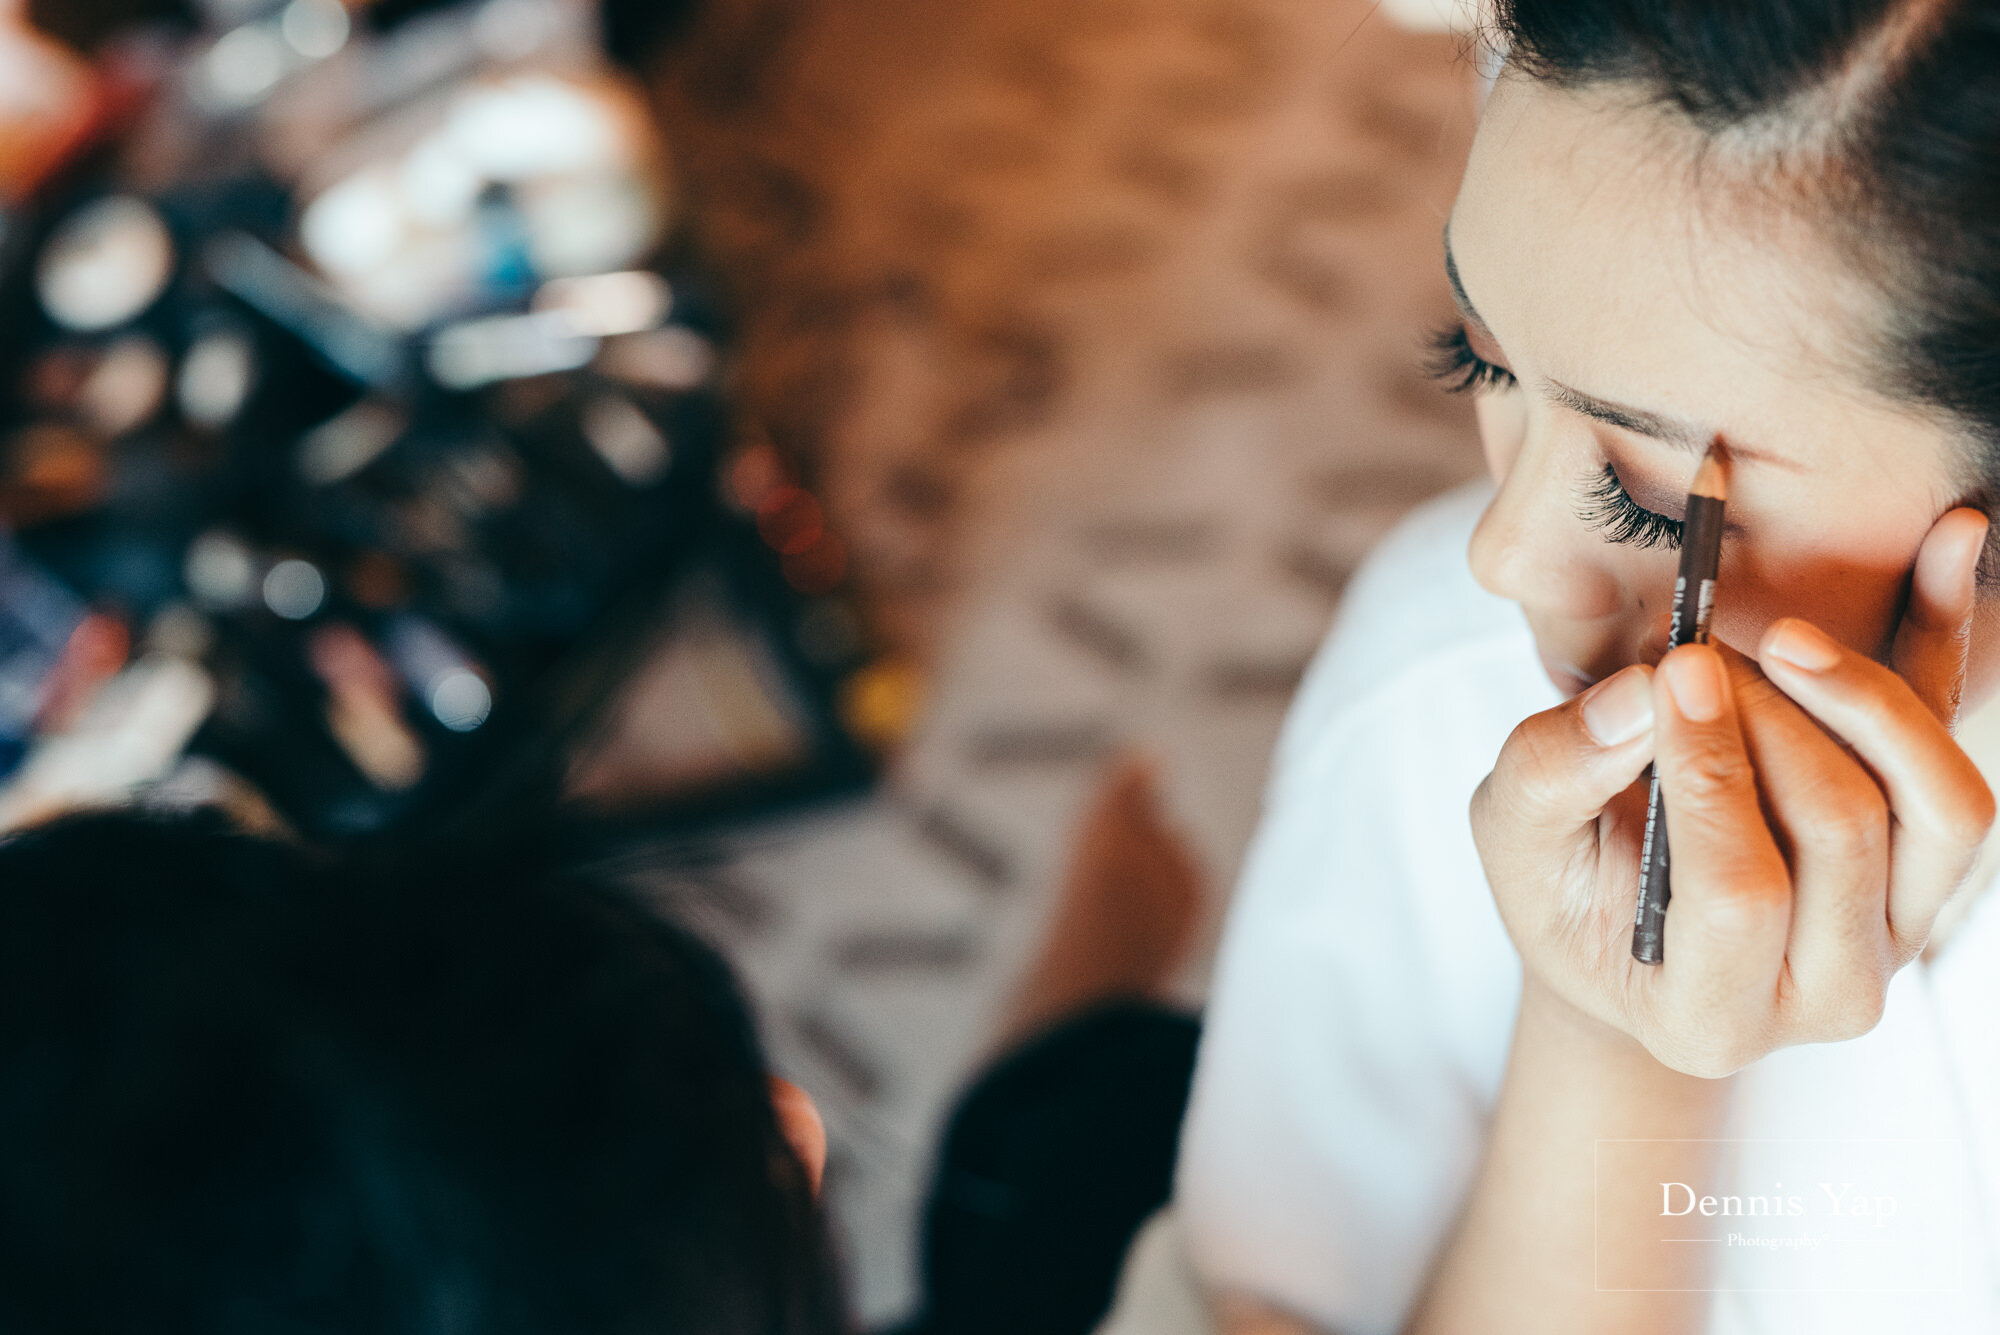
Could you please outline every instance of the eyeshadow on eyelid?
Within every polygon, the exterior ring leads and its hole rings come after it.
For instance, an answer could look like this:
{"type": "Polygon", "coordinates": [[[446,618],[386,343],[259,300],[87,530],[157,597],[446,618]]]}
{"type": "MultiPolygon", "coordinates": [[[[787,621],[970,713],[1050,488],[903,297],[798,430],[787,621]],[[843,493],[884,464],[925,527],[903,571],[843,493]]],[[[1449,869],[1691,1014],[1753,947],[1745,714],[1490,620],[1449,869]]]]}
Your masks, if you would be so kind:
{"type": "Polygon", "coordinates": [[[1686,492],[1672,487],[1661,488],[1654,485],[1635,470],[1623,466],[1607,453],[1606,460],[1619,483],[1635,503],[1648,510],[1678,522],[1683,519],[1686,506],[1686,492]]]}
{"type": "Polygon", "coordinates": [[[1504,368],[1508,365],[1496,342],[1489,333],[1469,319],[1463,325],[1468,345],[1476,356],[1487,363],[1504,368]]]}

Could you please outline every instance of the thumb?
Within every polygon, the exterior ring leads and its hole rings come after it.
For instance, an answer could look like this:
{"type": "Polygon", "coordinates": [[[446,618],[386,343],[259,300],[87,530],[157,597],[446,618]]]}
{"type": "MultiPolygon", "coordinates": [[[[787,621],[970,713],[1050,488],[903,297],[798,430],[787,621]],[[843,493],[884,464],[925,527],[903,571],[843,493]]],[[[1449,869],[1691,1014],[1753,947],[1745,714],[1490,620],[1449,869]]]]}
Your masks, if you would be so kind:
{"type": "Polygon", "coordinates": [[[1666,919],[1666,977],[1685,1005],[1698,1008],[1728,1001],[1749,1005],[1771,993],[1784,958],[1791,899],[1790,873],[1763,816],[1755,770],[1744,740],[1734,694],[1723,658],[1710,646],[1697,644],[1675,649],[1661,665],[1662,699],[1657,763],[1673,857],[1670,876],[1672,908],[1666,919]]]}
{"type": "Polygon", "coordinates": [[[1911,575],[1908,601],[1894,638],[1890,665],[1947,727],[1955,724],[1963,684],[1975,594],[1975,580],[1987,533],[1987,517],[1968,507],[1959,507],[1941,517],[1924,540],[1911,575]]]}
{"type": "Polygon", "coordinates": [[[1636,665],[1620,671],[1567,703],[1526,719],[1515,730],[1475,798],[1475,813],[1507,822],[1510,844],[1527,835],[1531,841],[1568,838],[1593,825],[1605,807],[1636,780],[1652,757],[1654,698],[1651,667],[1636,665]]]}

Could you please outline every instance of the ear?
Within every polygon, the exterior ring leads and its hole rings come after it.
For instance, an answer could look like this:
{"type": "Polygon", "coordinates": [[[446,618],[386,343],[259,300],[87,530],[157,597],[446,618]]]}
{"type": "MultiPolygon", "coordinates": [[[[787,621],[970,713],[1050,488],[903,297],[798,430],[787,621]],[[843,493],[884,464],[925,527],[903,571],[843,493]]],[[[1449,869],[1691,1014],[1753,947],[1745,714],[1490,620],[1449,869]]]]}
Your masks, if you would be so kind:
{"type": "Polygon", "coordinates": [[[822,1180],[827,1151],[827,1139],[823,1121],[813,1101],[799,1086],[772,1075],[768,1081],[773,1108],[782,1134],[805,1169],[812,1190],[817,1196],[822,1180]]]}

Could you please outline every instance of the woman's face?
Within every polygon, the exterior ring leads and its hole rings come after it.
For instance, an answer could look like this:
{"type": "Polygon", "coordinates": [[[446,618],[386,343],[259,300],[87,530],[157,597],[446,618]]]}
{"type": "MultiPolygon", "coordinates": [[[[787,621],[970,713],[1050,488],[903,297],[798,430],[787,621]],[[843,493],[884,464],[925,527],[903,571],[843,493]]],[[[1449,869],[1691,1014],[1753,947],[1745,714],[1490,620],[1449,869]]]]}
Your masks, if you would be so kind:
{"type": "Polygon", "coordinates": [[[1844,369],[1843,353],[1870,301],[1782,210],[1694,187],[1696,136],[1657,110],[1622,107],[1602,90],[1562,91],[1512,76],[1501,79],[1484,114],[1446,236],[1466,333],[1458,354],[1490,365],[1477,410],[1487,463],[1499,489],[1471,541],[1470,563],[1483,586],[1524,606],[1549,676],[1568,693],[1644,657],[1670,606],[1678,556],[1669,535],[1684,512],[1686,491],[1707,442],[1719,432],[1730,447],[1728,508],[1713,634],[1748,653],[1775,618],[1801,615],[1856,649],[1884,654],[1917,550],[1934,521],[1969,491],[1960,446],[1943,427],[1872,394],[1844,369]]]}

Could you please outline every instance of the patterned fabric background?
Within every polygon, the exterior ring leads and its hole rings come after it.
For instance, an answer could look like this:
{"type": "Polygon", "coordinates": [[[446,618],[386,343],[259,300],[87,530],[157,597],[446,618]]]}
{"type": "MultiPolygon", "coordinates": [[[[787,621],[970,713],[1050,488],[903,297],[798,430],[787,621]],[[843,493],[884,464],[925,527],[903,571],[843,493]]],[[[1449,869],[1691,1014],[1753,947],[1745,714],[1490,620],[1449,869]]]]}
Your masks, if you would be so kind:
{"type": "MultiPolygon", "coordinates": [[[[1475,79],[1455,40],[1401,30],[1366,0],[719,0],[655,86],[672,122],[695,228],[745,319],[743,394],[752,415],[817,481],[852,546],[880,634],[928,667],[929,701],[917,736],[878,795],[690,849],[663,848],[636,859],[634,873],[665,905],[692,916],[732,953],[757,995],[776,1061],[822,1103],[834,1142],[828,1189],[869,1321],[898,1315],[912,1296],[914,1219],[941,1115],[985,1050],[1008,988],[1041,933],[1069,836],[1107,756],[1131,743],[1159,758],[1172,814],[1196,842],[1213,885],[1210,932],[1253,828],[1269,752],[1287,700],[1357,559],[1410,504],[1479,470],[1469,410],[1423,378],[1421,336],[1449,314],[1439,239],[1473,120],[1475,79]]],[[[1207,948],[1184,988],[1199,1002],[1207,948]]]]}

